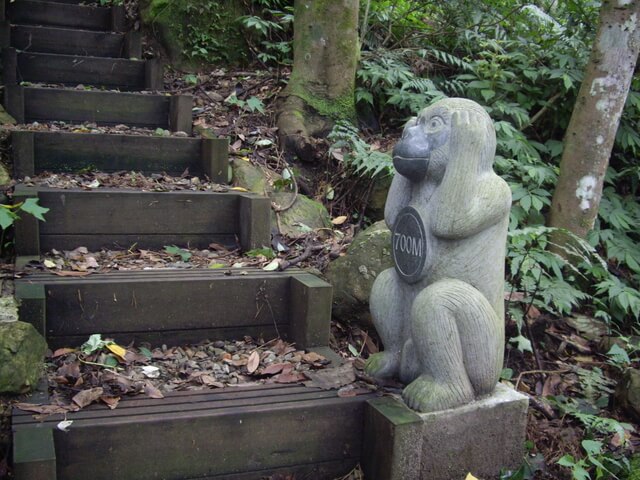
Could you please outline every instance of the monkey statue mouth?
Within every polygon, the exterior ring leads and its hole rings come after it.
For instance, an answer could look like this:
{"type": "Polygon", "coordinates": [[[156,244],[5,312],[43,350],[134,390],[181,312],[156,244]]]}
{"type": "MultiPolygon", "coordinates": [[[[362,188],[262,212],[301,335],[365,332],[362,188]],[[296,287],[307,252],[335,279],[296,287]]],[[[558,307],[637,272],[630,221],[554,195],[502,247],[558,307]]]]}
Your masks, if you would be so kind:
{"type": "Polygon", "coordinates": [[[415,181],[420,181],[425,177],[429,164],[429,158],[415,158],[417,157],[410,158],[394,155],[393,158],[393,163],[396,171],[405,177],[415,181]]]}

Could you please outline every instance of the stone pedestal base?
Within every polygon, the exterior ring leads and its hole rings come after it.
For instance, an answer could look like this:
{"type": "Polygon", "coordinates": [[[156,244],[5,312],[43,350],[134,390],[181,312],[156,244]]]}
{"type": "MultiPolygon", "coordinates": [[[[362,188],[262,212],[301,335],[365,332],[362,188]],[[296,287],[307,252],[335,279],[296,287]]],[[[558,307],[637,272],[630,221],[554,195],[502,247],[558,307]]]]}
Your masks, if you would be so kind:
{"type": "Polygon", "coordinates": [[[402,400],[392,397],[377,398],[368,402],[365,411],[365,426],[363,464],[365,475],[368,480],[445,480],[464,479],[468,472],[481,479],[496,478],[502,468],[517,468],[523,460],[528,401],[527,397],[503,385],[498,385],[493,394],[458,408],[424,414],[419,414],[406,407],[402,400]]]}

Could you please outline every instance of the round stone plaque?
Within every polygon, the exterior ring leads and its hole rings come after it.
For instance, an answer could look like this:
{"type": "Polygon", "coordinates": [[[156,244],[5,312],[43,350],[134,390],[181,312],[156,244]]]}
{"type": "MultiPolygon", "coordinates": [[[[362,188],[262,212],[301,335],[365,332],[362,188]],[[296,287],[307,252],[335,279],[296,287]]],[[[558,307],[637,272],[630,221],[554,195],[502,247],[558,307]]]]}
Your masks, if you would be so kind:
{"type": "Polygon", "coordinates": [[[427,251],[426,232],[422,221],[417,211],[412,207],[405,207],[399,213],[392,232],[392,249],[395,268],[402,279],[408,283],[413,283],[419,280],[425,264],[427,251]]]}

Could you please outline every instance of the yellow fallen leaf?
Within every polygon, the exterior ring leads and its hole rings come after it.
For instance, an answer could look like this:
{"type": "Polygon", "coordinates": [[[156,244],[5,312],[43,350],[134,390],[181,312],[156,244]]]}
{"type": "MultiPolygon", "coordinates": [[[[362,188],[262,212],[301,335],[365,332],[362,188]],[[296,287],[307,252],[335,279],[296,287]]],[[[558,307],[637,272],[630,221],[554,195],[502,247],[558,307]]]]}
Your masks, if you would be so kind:
{"type": "Polygon", "coordinates": [[[244,192],[248,192],[248,190],[242,187],[232,187],[231,190],[236,191],[244,192]]]}
{"type": "Polygon", "coordinates": [[[126,349],[114,343],[106,344],[106,348],[112,352],[115,355],[122,361],[124,362],[125,360],[125,356],[127,352],[126,349]]]}
{"type": "Polygon", "coordinates": [[[247,370],[250,374],[256,371],[259,365],[260,360],[260,356],[258,352],[259,351],[254,350],[250,355],[247,364],[247,370]]]}
{"type": "Polygon", "coordinates": [[[346,216],[342,215],[344,216],[339,216],[333,219],[332,222],[333,225],[340,225],[344,223],[347,219],[347,216],[346,216]]]}
{"type": "Polygon", "coordinates": [[[465,480],[479,480],[479,479],[470,473],[469,472],[465,478],[465,480]]]}

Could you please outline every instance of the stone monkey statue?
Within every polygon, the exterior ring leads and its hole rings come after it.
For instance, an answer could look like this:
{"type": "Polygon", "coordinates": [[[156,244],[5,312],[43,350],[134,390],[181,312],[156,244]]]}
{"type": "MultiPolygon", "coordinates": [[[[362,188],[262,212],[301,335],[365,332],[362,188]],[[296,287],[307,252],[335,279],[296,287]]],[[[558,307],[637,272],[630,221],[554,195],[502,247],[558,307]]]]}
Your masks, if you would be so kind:
{"type": "Polygon", "coordinates": [[[471,100],[453,98],[440,101],[425,109],[406,125],[401,139],[392,152],[397,174],[393,180],[385,208],[385,221],[392,231],[392,248],[395,267],[381,272],[373,286],[370,303],[374,324],[386,349],[372,356],[366,366],[367,373],[378,378],[398,377],[408,385],[401,394],[406,403],[415,410],[426,412],[455,407],[492,392],[497,383],[502,366],[504,342],[504,304],[503,291],[506,238],[511,199],[510,187],[492,169],[496,143],[492,120],[484,109],[471,100]]]}

